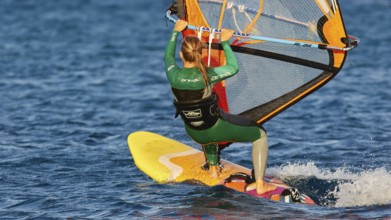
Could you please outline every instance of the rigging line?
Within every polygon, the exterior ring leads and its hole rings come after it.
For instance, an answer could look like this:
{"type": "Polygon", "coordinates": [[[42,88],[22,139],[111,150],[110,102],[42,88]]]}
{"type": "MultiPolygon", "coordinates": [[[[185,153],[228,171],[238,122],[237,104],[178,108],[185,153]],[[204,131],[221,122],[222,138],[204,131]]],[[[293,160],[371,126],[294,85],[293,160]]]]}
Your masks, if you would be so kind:
{"type": "MultiPolygon", "coordinates": [[[[246,6],[244,5],[238,5],[237,7],[240,13],[244,13],[246,17],[249,21],[251,24],[252,20],[251,17],[249,15],[245,9],[246,9],[246,6]]],[[[231,2],[230,1],[232,10],[234,10],[234,4],[235,3],[231,2]]]]}
{"type": "MultiPolygon", "coordinates": [[[[233,2],[229,2],[227,5],[227,9],[231,9],[232,11],[232,15],[236,28],[239,32],[243,32],[239,25],[238,25],[236,17],[236,11],[234,7],[233,6],[233,2]]],[[[238,10],[239,8],[239,12],[244,13],[248,20],[249,20],[249,21],[251,25],[252,20],[248,13],[244,10],[245,6],[243,5],[239,5],[238,10]]],[[[236,42],[235,40],[234,44],[236,42]]]]}
{"type": "Polygon", "coordinates": [[[242,31],[237,22],[236,17],[236,12],[234,8],[233,9],[232,4],[232,2],[229,2],[228,5],[231,5],[231,6],[226,6],[230,8],[227,8],[232,10],[233,18],[235,25],[237,29],[237,31],[238,29],[241,33],[242,31]]]}
{"type": "Polygon", "coordinates": [[[247,12],[245,10],[244,12],[249,21],[251,22],[252,19],[251,18],[247,12]]]}
{"type": "MultiPolygon", "coordinates": [[[[268,13],[262,12],[261,15],[266,17],[282,21],[295,24],[300,25],[307,27],[309,26],[307,23],[288,18],[282,16],[274,15],[268,13]]],[[[198,0],[199,2],[214,3],[218,4],[222,4],[222,0],[198,0]]],[[[256,9],[250,8],[243,5],[246,12],[257,14],[258,12],[258,10],[256,9]]],[[[234,7],[238,9],[241,5],[236,4],[232,2],[227,2],[232,4],[232,7],[234,7]]]]}
{"type": "MultiPolygon", "coordinates": [[[[260,0],[260,2],[259,9],[257,13],[250,23],[251,24],[247,25],[243,33],[248,33],[249,30],[252,29],[252,28],[258,20],[261,15],[261,14],[263,10],[263,4],[264,0],[260,0]]],[[[236,39],[232,44],[234,45],[239,41],[241,40],[241,37],[239,36],[240,37],[236,39]]]]}
{"type": "MultiPolygon", "coordinates": [[[[260,4],[259,9],[257,13],[250,23],[246,28],[244,32],[247,33],[255,24],[258,20],[261,15],[263,10],[263,6],[264,0],[260,0],[260,4]]],[[[244,11],[244,6],[242,6],[243,8],[244,11]]]]}

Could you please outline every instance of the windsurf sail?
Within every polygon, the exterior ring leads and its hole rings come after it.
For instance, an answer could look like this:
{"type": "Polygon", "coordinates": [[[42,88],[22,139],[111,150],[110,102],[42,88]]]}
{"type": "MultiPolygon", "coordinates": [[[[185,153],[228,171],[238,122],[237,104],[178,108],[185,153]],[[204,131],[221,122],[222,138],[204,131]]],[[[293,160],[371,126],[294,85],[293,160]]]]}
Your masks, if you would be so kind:
{"type": "Polygon", "coordinates": [[[215,0],[175,0],[165,15],[170,21],[174,22],[178,19],[184,19],[189,23],[188,28],[184,35],[193,34],[197,35],[205,42],[209,44],[209,50],[205,49],[203,53],[204,61],[213,67],[223,65],[225,61],[224,53],[217,40],[212,37],[219,33],[222,28],[232,29],[236,32],[230,46],[236,54],[239,65],[239,73],[227,80],[214,86],[214,91],[219,95],[219,103],[223,110],[248,117],[262,124],[329,82],[342,68],[348,52],[357,46],[359,42],[357,38],[347,35],[343,21],[340,7],[337,0],[215,0]]]}

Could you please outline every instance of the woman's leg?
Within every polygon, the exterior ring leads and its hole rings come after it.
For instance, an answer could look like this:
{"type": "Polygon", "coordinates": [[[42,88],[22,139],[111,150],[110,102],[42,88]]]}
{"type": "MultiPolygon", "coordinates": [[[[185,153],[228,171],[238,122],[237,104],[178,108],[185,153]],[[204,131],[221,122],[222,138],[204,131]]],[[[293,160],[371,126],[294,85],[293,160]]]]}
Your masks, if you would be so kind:
{"type": "Polygon", "coordinates": [[[219,119],[215,126],[209,129],[201,131],[197,131],[186,127],[186,130],[193,140],[209,147],[203,147],[207,162],[212,162],[215,157],[217,166],[218,150],[218,146],[214,143],[223,142],[252,142],[253,147],[252,150],[252,158],[256,179],[256,183],[249,185],[249,189],[253,189],[257,188],[257,192],[262,193],[265,191],[269,191],[267,186],[274,186],[265,183],[263,179],[267,165],[268,149],[267,137],[265,131],[257,126],[247,119],[240,116],[226,114],[223,120],[219,119]]]}
{"type": "Polygon", "coordinates": [[[256,182],[255,181],[255,186],[257,190],[257,194],[262,194],[276,188],[276,186],[269,184],[264,181],[264,177],[267,165],[268,153],[268,147],[267,136],[265,132],[261,129],[260,128],[261,133],[261,137],[257,140],[252,143],[253,144],[252,149],[252,157],[254,169],[255,178],[256,182]]]}
{"type": "Polygon", "coordinates": [[[213,144],[202,145],[203,150],[206,160],[207,164],[208,163],[210,177],[217,178],[219,175],[220,170],[219,169],[219,161],[218,148],[219,150],[218,144],[212,143],[213,144]]]}
{"type": "Polygon", "coordinates": [[[255,178],[256,180],[263,179],[266,169],[267,165],[268,153],[268,146],[267,137],[264,131],[262,129],[261,132],[261,137],[257,140],[253,142],[252,143],[252,157],[254,169],[255,178]]]}

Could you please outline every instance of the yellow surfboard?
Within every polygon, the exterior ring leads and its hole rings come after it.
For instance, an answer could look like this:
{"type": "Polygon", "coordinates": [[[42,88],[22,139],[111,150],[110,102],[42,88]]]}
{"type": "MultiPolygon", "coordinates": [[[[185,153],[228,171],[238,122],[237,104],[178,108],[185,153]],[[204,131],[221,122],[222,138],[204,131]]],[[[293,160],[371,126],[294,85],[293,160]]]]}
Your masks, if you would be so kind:
{"type": "MultiPolygon", "coordinates": [[[[154,133],[143,131],[139,131],[133,133],[128,136],[128,145],[134,161],[136,165],[140,170],[159,183],[180,182],[189,181],[187,182],[201,183],[210,186],[223,185],[241,192],[246,192],[245,189],[247,178],[251,176],[251,170],[245,167],[233,163],[226,160],[221,160],[222,169],[219,178],[210,178],[208,171],[201,169],[205,162],[205,158],[203,152],[174,140],[165,137],[154,133]]],[[[293,196],[288,193],[289,186],[285,184],[281,181],[275,178],[268,177],[264,179],[270,183],[275,184],[278,188],[274,194],[270,193],[266,198],[276,201],[291,203],[295,203],[316,204],[313,200],[306,195],[300,194],[300,199],[292,200],[293,196]]]]}

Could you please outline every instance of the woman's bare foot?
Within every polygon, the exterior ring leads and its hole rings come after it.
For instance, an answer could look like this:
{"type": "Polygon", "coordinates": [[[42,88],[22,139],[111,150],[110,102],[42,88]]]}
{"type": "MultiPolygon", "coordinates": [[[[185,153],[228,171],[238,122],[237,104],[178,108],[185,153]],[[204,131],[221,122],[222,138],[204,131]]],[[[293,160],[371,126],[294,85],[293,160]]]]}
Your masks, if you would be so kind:
{"type": "Polygon", "coordinates": [[[248,191],[252,190],[256,188],[257,194],[263,194],[267,192],[271,191],[277,188],[278,187],[272,184],[268,183],[261,179],[260,179],[255,182],[247,186],[246,190],[248,191]]]}
{"type": "Polygon", "coordinates": [[[219,166],[217,165],[213,166],[210,166],[209,169],[209,173],[212,178],[217,178],[221,175],[220,174],[219,166]]]}
{"type": "Polygon", "coordinates": [[[262,179],[256,181],[257,194],[262,194],[273,190],[277,188],[278,187],[274,185],[266,182],[262,179]]]}

